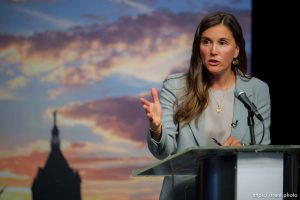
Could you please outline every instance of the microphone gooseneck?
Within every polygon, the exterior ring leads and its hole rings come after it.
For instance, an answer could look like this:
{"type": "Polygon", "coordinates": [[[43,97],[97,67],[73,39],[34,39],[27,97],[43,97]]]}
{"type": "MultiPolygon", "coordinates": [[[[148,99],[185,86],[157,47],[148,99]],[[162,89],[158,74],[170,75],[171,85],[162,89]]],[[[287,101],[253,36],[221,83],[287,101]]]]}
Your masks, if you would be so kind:
{"type": "MultiPolygon", "coordinates": [[[[250,133],[251,145],[255,145],[256,144],[254,130],[254,122],[253,117],[254,115],[262,122],[263,126],[263,131],[261,139],[259,143],[260,145],[262,142],[264,137],[265,131],[264,120],[262,116],[258,111],[254,103],[251,102],[244,91],[239,89],[236,89],[234,93],[235,97],[239,99],[244,105],[247,108],[248,112],[248,124],[250,129],[250,133]]],[[[234,125],[234,123],[231,124],[234,125]]]]}

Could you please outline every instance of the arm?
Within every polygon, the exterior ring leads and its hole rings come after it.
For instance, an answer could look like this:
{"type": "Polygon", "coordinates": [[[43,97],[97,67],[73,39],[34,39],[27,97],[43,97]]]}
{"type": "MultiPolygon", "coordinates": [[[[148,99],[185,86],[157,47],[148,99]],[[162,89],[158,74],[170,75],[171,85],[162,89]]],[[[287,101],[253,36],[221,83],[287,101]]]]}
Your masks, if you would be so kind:
{"type": "Polygon", "coordinates": [[[162,110],[162,120],[161,133],[160,140],[156,140],[156,139],[151,132],[152,131],[148,131],[147,138],[148,147],[150,151],[155,157],[159,159],[163,159],[177,151],[177,144],[176,137],[178,133],[177,129],[177,125],[174,124],[173,119],[174,112],[173,107],[176,98],[174,86],[176,86],[176,81],[173,79],[166,79],[163,84],[160,97],[160,102],[162,110]]]}
{"type": "MultiPolygon", "coordinates": [[[[269,144],[271,143],[270,136],[271,113],[271,106],[269,89],[268,84],[264,83],[261,85],[259,85],[255,98],[254,103],[256,106],[259,112],[262,116],[264,120],[265,130],[264,137],[261,144],[269,144]]],[[[257,145],[260,141],[263,135],[263,127],[262,122],[261,122],[256,118],[255,117],[255,122],[254,131],[257,145]]]]}

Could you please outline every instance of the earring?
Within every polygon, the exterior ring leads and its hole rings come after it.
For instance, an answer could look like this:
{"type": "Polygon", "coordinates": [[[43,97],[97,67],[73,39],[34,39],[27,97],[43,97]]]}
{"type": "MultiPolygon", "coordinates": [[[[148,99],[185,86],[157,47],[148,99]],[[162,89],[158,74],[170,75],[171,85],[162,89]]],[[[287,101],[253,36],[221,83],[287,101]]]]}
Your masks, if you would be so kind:
{"type": "Polygon", "coordinates": [[[232,64],[234,65],[238,65],[239,64],[239,60],[237,58],[233,58],[232,64]]]}

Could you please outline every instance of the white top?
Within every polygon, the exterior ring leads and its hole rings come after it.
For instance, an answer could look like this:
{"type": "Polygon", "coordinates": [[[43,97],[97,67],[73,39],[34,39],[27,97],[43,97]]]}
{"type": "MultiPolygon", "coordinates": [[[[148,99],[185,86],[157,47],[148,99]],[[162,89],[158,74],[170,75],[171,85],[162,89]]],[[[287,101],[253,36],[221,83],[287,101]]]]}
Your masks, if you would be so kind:
{"type": "Polygon", "coordinates": [[[230,135],[231,131],[231,126],[233,115],[234,94],[234,90],[235,86],[233,86],[228,89],[222,90],[217,90],[209,89],[209,102],[207,107],[204,112],[205,116],[205,129],[206,145],[216,145],[216,143],[211,139],[214,138],[221,144],[225,142],[230,135]]]}

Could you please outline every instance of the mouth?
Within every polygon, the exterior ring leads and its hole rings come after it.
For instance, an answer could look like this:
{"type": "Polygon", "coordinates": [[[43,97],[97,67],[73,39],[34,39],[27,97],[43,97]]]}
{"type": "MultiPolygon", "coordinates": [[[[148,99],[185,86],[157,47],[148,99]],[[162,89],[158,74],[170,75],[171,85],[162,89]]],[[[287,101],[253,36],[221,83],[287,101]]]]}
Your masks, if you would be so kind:
{"type": "Polygon", "coordinates": [[[208,60],[209,65],[214,66],[219,65],[220,61],[213,59],[209,59],[211,60],[208,60]]]}

